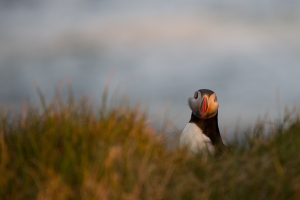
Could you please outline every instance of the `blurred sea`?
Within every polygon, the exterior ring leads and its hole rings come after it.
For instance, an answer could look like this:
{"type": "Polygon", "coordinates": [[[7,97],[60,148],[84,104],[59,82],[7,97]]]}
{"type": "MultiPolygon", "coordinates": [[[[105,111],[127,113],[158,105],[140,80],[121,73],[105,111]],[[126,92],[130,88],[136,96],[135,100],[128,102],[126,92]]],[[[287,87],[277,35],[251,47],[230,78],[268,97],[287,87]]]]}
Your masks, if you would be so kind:
{"type": "Polygon", "coordinates": [[[9,107],[20,107],[23,101],[38,102],[34,85],[35,81],[45,94],[52,94],[61,81],[71,80],[74,91],[77,97],[86,95],[100,103],[105,83],[112,72],[115,72],[110,87],[112,93],[118,87],[121,94],[127,94],[133,102],[141,101],[143,106],[150,105],[149,111],[154,123],[161,123],[158,116],[162,116],[167,108],[168,117],[178,129],[182,129],[189,120],[191,112],[188,107],[187,100],[197,89],[206,88],[216,92],[220,106],[219,111],[219,124],[222,133],[231,133],[239,120],[239,125],[243,127],[254,123],[258,117],[268,113],[270,121],[279,117],[279,107],[299,105],[300,101],[300,0],[277,1],[272,0],[244,2],[234,0],[229,2],[217,1],[130,1],[58,0],[48,1],[26,0],[8,0],[0,2],[0,104],[9,107]]]}

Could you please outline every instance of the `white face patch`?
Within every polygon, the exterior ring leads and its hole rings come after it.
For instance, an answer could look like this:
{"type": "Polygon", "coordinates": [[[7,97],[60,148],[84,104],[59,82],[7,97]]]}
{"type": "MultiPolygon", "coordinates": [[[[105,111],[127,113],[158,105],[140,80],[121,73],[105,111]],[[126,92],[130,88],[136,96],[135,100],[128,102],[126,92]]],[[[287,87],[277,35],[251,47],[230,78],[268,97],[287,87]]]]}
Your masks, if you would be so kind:
{"type": "Polygon", "coordinates": [[[196,91],[194,95],[194,97],[190,97],[188,100],[188,103],[190,108],[194,114],[195,115],[198,117],[201,117],[200,106],[203,100],[201,93],[198,91],[196,91]]]}

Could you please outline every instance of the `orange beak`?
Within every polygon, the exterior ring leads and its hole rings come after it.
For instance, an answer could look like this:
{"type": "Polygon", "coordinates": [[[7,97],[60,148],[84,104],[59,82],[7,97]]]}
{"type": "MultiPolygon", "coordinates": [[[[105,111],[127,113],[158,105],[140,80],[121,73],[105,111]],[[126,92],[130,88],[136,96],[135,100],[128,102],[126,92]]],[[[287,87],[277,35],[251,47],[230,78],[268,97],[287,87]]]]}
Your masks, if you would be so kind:
{"type": "Polygon", "coordinates": [[[201,115],[204,116],[204,114],[207,112],[208,108],[208,104],[207,99],[208,98],[204,97],[202,102],[201,105],[201,115]]]}

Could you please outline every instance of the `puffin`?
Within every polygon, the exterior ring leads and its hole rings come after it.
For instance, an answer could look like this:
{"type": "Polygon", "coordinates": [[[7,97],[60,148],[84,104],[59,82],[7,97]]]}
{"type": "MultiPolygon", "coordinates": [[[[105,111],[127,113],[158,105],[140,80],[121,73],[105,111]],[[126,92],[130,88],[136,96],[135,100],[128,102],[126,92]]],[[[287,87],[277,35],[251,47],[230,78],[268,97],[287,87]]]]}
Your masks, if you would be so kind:
{"type": "Polygon", "coordinates": [[[195,154],[202,153],[207,154],[208,151],[211,155],[216,155],[222,152],[225,146],[222,141],[218,125],[218,111],[219,105],[217,100],[217,96],[212,90],[206,89],[198,89],[194,94],[194,96],[188,99],[188,104],[192,112],[190,120],[183,130],[180,137],[180,147],[187,147],[189,151],[195,154]]]}

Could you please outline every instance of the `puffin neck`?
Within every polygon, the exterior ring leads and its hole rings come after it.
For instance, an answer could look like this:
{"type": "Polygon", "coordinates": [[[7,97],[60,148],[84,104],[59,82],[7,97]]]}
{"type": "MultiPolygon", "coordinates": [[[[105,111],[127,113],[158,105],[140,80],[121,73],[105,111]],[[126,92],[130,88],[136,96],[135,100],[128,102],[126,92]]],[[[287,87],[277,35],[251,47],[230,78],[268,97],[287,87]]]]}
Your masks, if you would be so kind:
{"type": "Polygon", "coordinates": [[[195,123],[202,131],[207,137],[209,137],[212,142],[213,145],[217,144],[221,142],[222,144],[222,140],[221,138],[219,129],[218,124],[218,113],[213,117],[206,119],[199,118],[192,113],[189,123],[195,123]]]}

